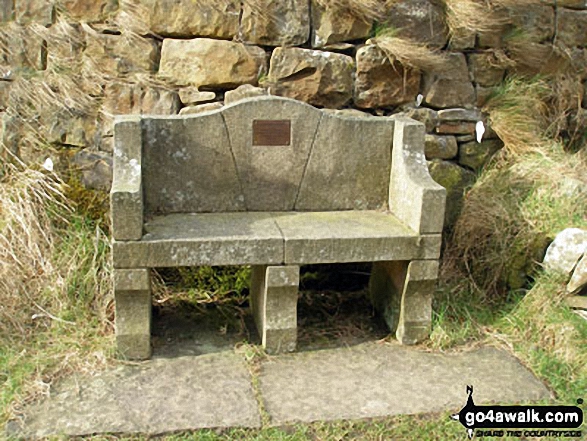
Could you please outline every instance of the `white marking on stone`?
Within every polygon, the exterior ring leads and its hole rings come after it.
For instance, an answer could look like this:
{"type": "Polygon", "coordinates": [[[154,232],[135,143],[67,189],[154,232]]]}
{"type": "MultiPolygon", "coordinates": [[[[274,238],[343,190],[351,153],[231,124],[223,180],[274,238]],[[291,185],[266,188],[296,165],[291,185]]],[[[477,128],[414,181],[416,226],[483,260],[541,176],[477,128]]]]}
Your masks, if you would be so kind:
{"type": "Polygon", "coordinates": [[[42,166],[42,167],[48,171],[52,172],[54,168],[54,165],[52,160],[50,159],[52,158],[47,158],[44,162],[42,166]]]}
{"type": "Polygon", "coordinates": [[[478,143],[481,143],[484,134],[486,130],[484,125],[483,121],[478,121],[476,124],[476,138],[478,143]]]}
{"type": "Polygon", "coordinates": [[[420,107],[423,101],[423,97],[424,98],[422,94],[418,94],[416,98],[416,104],[415,102],[416,107],[420,107]]]}

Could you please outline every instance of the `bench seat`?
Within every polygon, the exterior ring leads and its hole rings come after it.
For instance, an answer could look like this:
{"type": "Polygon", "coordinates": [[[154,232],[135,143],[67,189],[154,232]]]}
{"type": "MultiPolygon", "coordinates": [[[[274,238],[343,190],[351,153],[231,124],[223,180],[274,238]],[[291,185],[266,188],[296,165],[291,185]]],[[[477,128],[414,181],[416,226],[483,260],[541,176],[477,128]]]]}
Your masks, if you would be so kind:
{"type": "Polygon", "coordinates": [[[326,212],[251,212],[172,214],[154,217],[144,223],[144,234],[139,241],[114,241],[115,268],[142,268],[187,266],[303,264],[433,259],[438,255],[441,241],[439,234],[421,235],[408,228],[390,213],[377,211],[330,211],[326,212]]]}

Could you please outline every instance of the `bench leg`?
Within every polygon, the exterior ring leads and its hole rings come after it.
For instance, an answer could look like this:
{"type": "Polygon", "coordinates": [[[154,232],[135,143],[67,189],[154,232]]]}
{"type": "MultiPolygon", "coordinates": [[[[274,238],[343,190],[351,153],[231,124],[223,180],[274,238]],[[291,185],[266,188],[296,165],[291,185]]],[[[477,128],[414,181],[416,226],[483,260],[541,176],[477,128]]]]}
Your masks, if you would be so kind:
{"type": "Polygon", "coordinates": [[[297,341],[297,308],[299,277],[299,266],[254,266],[252,270],[251,287],[251,304],[256,324],[263,346],[268,353],[274,354],[295,351],[297,341]]]}
{"type": "Polygon", "coordinates": [[[114,286],[116,313],[116,339],[118,351],[122,357],[129,359],[148,359],[151,354],[150,336],[151,328],[151,294],[149,274],[149,269],[114,269],[114,286]]]}
{"type": "Polygon", "coordinates": [[[430,332],[432,307],[432,300],[436,284],[439,264],[437,260],[422,261],[374,262],[370,282],[370,291],[374,306],[383,316],[391,331],[395,333],[400,343],[408,345],[415,344],[427,338],[430,332]]]}

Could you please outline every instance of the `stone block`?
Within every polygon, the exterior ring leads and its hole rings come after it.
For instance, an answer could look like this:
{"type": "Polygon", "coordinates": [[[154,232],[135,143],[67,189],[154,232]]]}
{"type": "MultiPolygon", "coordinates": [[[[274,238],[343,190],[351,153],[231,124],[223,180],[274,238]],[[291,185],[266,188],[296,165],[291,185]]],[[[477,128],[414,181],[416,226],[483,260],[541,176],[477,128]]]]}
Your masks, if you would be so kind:
{"type": "Polygon", "coordinates": [[[180,40],[164,39],[162,49],[159,75],[172,81],[179,85],[192,85],[197,87],[220,88],[227,88],[236,87],[242,84],[257,84],[258,80],[266,71],[266,54],[262,48],[254,46],[247,46],[241,43],[201,38],[189,40],[180,40]]]}
{"type": "Polygon", "coordinates": [[[425,140],[425,154],[427,159],[451,159],[457,156],[458,152],[458,146],[456,138],[453,136],[446,136],[426,135],[425,140]]]}
{"type": "Polygon", "coordinates": [[[311,45],[315,48],[319,48],[336,43],[349,41],[366,38],[370,35],[373,23],[357,16],[352,14],[351,11],[340,8],[325,7],[319,0],[311,0],[312,20],[311,45]]]}
{"type": "Polygon", "coordinates": [[[578,46],[583,47],[587,46],[587,11],[583,10],[579,11],[562,8],[558,8],[557,17],[558,18],[557,22],[558,30],[557,28],[556,42],[561,43],[569,47],[578,46]]]}
{"type": "Polygon", "coordinates": [[[470,54],[468,59],[474,83],[484,87],[497,85],[502,82],[505,74],[505,69],[500,60],[494,52],[487,51],[485,52],[470,54]]]}
{"type": "Polygon", "coordinates": [[[443,121],[439,123],[436,129],[436,133],[441,134],[453,135],[474,134],[476,129],[476,123],[472,122],[464,121],[443,121]]]}
{"type": "Polygon", "coordinates": [[[231,104],[244,99],[249,98],[255,97],[264,96],[268,95],[268,91],[261,87],[256,87],[249,84],[244,84],[233,90],[226,92],[224,96],[224,101],[225,105],[231,104]]]}
{"type": "MultiPolygon", "coordinates": [[[[525,39],[536,43],[552,41],[555,30],[555,12],[553,7],[548,5],[534,4],[524,4],[523,7],[515,8],[510,12],[511,20],[515,28],[523,33],[525,39]]],[[[560,8],[559,12],[564,8],[560,8]]]]}
{"type": "Polygon", "coordinates": [[[104,89],[104,96],[101,111],[105,118],[104,131],[104,135],[108,136],[112,134],[112,127],[113,117],[117,115],[167,115],[178,114],[180,107],[180,101],[177,92],[170,90],[138,84],[130,84],[119,82],[107,83],[104,89]]]}
{"type": "Polygon", "coordinates": [[[254,266],[252,270],[251,285],[251,303],[257,327],[263,346],[268,353],[275,354],[294,351],[297,343],[297,309],[299,274],[299,266],[254,266]]]}
{"type": "Polygon", "coordinates": [[[444,47],[447,43],[449,34],[445,19],[444,8],[442,2],[435,0],[399,0],[391,3],[388,9],[386,24],[397,31],[397,36],[410,39],[439,49],[444,47]]]}
{"type": "Polygon", "coordinates": [[[216,93],[209,91],[199,91],[197,88],[191,87],[179,89],[179,97],[182,104],[186,105],[190,105],[210,102],[216,100],[216,93]]]}
{"type": "Polygon", "coordinates": [[[475,87],[476,99],[476,107],[481,108],[487,103],[494,92],[494,88],[492,87],[487,87],[477,86],[475,87]]]}
{"type": "Polygon", "coordinates": [[[403,224],[393,215],[376,211],[331,211],[327,212],[298,212],[278,213],[274,215],[275,221],[282,233],[285,243],[285,264],[296,264],[348,262],[369,262],[381,260],[403,260],[436,258],[440,250],[440,235],[419,236],[403,224]]]}
{"type": "Polygon", "coordinates": [[[237,103],[227,107],[222,111],[244,195],[244,200],[247,210],[264,211],[272,211],[293,210],[299,190],[305,166],[308,162],[311,149],[322,113],[318,110],[299,102],[291,100],[261,97],[237,103]],[[266,141],[253,142],[255,134],[263,130],[283,133],[286,139],[278,145],[272,145],[266,141]],[[253,119],[264,121],[281,121],[275,129],[254,128],[253,119]]]}
{"type": "Polygon", "coordinates": [[[439,265],[437,260],[401,262],[374,262],[369,286],[372,300],[375,307],[383,317],[391,331],[395,333],[401,344],[416,344],[427,338],[430,332],[432,307],[432,299],[434,294],[439,265]]]}
{"type": "Polygon", "coordinates": [[[544,258],[544,264],[545,268],[563,273],[567,275],[570,275],[578,262],[587,251],[587,230],[583,230],[578,228],[567,228],[558,234],[553,242],[549,245],[544,258]]]}
{"type": "Polygon", "coordinates": [[[473,108],[475,101],[475,91],[470,79],[465,55],[461,53],[451,53],[446,55],[447,59],[447,68],[442,71],[430,72],[425,74],[424,79],[424,102],[428,105],[435,108],[462,107],[473,108]]]}
{"type": "Polygon", "coordinates": [[[475,109],[452,108],[450,109],[443,109],[438,111],[438,117],[441,123],[446,122],[477,122],[482,120],[482,116],[479,110],[475,109]]]}
{"type": "Polygon", "coordinates": [[[243,2],[239,33],[240,40],[246,43],[268,46],[292,46],[305,44],[309,40],[310,26],[309,0],[288,0],[276,2],[272,0],[257,0],[253,2],[243,2]]]}
{"type": "Polygon", "coordinates": [[[116,312],[116,338],[118,351],[123,358],[132,359],[148,359],[151,354],[150,336],[151,322],[151,295],[148,269],[134,269],[126,270],[114,269],[114,287],[116,312]]]}
{"type": "MultiPolygon", "coordinates": [[[[47,49],[45,40],[29,26],[22,26],[15,23],[9,23],[5,29],[0,35],[0,64],[6,65],[8,70],[12,72],[22,69],[45,70],[47,61],[47,49]]],[[[11,79],[6,71],[2,79],[11,79]]]]}
{"type": "Polygon", "coordinates": [[[465,192],[475,181],[475,174],[471,171],[464,168],[452,162],[436,159],[429,162],[429,168],[432,178],[446,189],[447,193],[445,221],[445,226],[449,228],[453,226],[459,215],[462,208],[465,192]]]}
{"type": "Polygon", "coordinates": [[[368,45],[360,48],[357,52],[356,78],[354,92],[354,101],[357,106],[363,108],[373,108],[394,106],[415,101],[420,89],[421,75],[419,71],[403,66],[398,60],[390,60],[383,51],[374,45],[368,45]]]}
{"type": "Polygon", "coordinates": [[[113,75],[122,75],[132,73],[149,73],[154,71],[156,66],[159,50],[158,45],[155,40],[134,36],[130,38],[118,35],[92,33],[87,35],[86,42],[86,48],[83,54],[84,62],[88,63],[100,72],[107,73],[113,75]]]}
{"type": "Polygon", "coordinates": [[[114,267],[119,268],[194,266],[283,264],[284,255],[284,239],[271,214],[260,212],[245,212],[241,213],[193,213],[183,214],[179,213],[153,217],[143,225],[145,233],[140,241],[113,242],[114,267]]]}
{"type": "Polygon", "coordinates": [[[101,152],[92,152],[81,149],[73,158],[73,164],[81,171],[82,175],[81,182],[87,188],[109,191],[112,183],[112,155],[101,152]]]}
{"type": "Polygon", "coordinates": [[[424,107],[418,107],[416,108],[410,108],[399,113],[398,116],[405,116],[420,122],[424,124],[426,132],[429,133],[433,132],[437,125],[439,121],[438,112],[432,109],[424,107]]]}
{"type": "Polygon", "coordinates": [[[8,22],[12,20],[14,17],[14,0],[0,0],[0,23],[8,22]]]}
{"type": "Polygon", "coordinates": [[[120,117],[115,125],[114,134],[113,179],[111,194],[111,223],[112,235],[115,240],[138,240],[142,237],[143,229],[143,200],[141,176],[142,152],[142,134],[140,118],[136,117],[120,117]]]}
{"type": "Polygon", "coordinates": [[[448,48],[453,51],[460,51],[469,50],[474,48],[476,43],[476,33],[465,29],[461,29],[455,31],[450,37],[448,48]]]}
{"type": "Polygon", "coordinates": [[[553,0],[555,1],[557,6],[560,7],[574,9],[587,9],[587,1],[585,0],[553,0]]]}
{"type": "Polygon", "coordinates": [[[496,139],[488,140],[479,143],[475,141],[462,144],[459,147],[459,153],[458,162],[460,165],[468,167],[476,171],[480,170],[491,158],[493,155],[503,147],[503,141],[496,139]]]}
{"type": "Polygon", "coordinates": [[[270,93],[274,95],[283,96],[306,102],[318,106],[329,108],[340,108],[350,101],[352,93],[354,62],[353,58],[346,55],[329,52],[296,48],[277,48],[272,53],[268,80],[270,84],[270,93]]]}
{"type": "Polygon", "coordinates": [[[12,82],[5,81],[1,81],[0,79],[0,112],[4,112],[8,106],[9,102],[9,94],[11,83],[12,82]]]}
{"type": "Polygon", "coordinates": [[[190,115],[208,112],[218,110],[223,107],[222,103],[218,102],[208,103],[198,105],[188,106],[181,109],[179,113],[181,115],[190,115]]]}
{"type": "Polygon", "coordinates": [[[395,124],[392,157],[392,166],[389,196],[389,210],[406,225],[413,230],[421,234],[441,233],[443,226],[446,194],[446,190],[431,179],[425,158],[424,145],[425,132],[423,124],[403,117],[395,117],[395,124]]]}
{"type": "Polygon", "coordinates": [[[96,108],[84,115],[72,115],[71,112],[63,110],[55,112],[52,108],[47,111],[42,109],[40,116],[40,121],[43,127],[46,131],[46,139],[51,143],[79,147],[94,147],[96,143],[96,136],[99,135],[99,129],[97,121],[98,116],[96,108]]]}
{"type": "MultiPolygon", "coordinates": [[[[236,0],[214,0],[213,2],[186,0],[141,0],[140,4],[145,9],[145,14],[149,19],[150,29],[156,34],[166,37],[182,38],[205,37],[224,39],[232,39],[238,31],[241,2],[236,0]]],[[[126,9],[123,2],[121,9],[126,9]]]]}
{"type": "Polygon", "coordinates": [[[88,23],[104,21],[106,19],[117,11],[119,2],[118,0],[59,0],[59,5],[69,18],[75,21],[82,21],[88,23]]]}
{"type": "Polygon", "coordinates": [[[14,7],[15,19],[18,24],[25,24],[36,23],[45,26],[52,24],[54,16],[54,8],[52,0],[14,0],[14,7]]]}
{"type": "Polygon", "coordinates": [[[391,159],[390,142],[393,137],[393,123],[389,118],[368,117],[342,117],[330,114],[322,116],[317,132],[311,132],[314,137],[313,147],[305,168],[303,179],[297,189],[297,197],[294,210],[309,211],[384,209],[387,205],[391,159]]]}

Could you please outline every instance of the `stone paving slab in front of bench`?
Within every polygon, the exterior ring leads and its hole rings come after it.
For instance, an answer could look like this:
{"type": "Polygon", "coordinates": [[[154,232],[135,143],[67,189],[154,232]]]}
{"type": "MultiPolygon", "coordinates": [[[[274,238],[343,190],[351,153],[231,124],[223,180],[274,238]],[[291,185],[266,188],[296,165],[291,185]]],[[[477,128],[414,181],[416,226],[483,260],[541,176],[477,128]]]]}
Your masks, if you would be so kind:
{"type": "MultiPolygon", "coordinates": [[[[369,342],[352,347],[298,353],[271,357],[261,362],[257,394],[262,399],[271,424],[383,417],[404,414],[427,413],[461,409],[466,403],[466,385],[474,385],[475,404],[494,402],[503,404],[546,399],[551,397],[547,388],[507,352],[489,347],[467,352],[452,354],[430,353],[392,343],[369,342]]],[[[150,435],[207,428],[244,427],[260,427],[261,420],[251,378],[241,356],[226,348],[224,352],[175,358],[160,358],[136,365],[123,365],[94,377],[77,377],[60,384],[49,398],[25,409],[24,429],[15,422],[9,423],[7,432],[30,440],[54,434],[81,435],[96,433],[139,433],[150,435]]]]}
{"type": "Polygon", "coordinates": [[[489,347],[470,352],[455,354],[429,353],[403,347],[397,344],[367,343],[350,348],[291,354],[276,358],[263,365],[260,378],[260,387],[266,410],[271,417],[272,424],[365,418],[444,411],[463,407],[467,400],[466,385],[474,385],[475,404],[494,402],[501,404],[548,399],[550,394],[546,387],[513,357],[506,352],[489,347]]]}
{"type": "Polygon", "coordinates": [[[174,431],[214,427],[260,427],[260,418],[248,371],[239,356],[231,352],[223,352],[192,357],[153,360],[137,366],[121,366],[92,378],[70,379],[46,400],[27,409],[24,430],[20,431],[16,423],[11,421],[8,431],[14,431],[27,439],[36,439],[54,434],[74,435],[86,435],[94,433],[133,433],[156,434],[174,431]]]}

